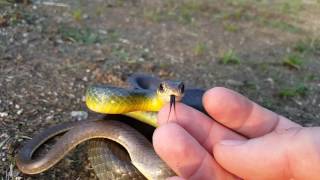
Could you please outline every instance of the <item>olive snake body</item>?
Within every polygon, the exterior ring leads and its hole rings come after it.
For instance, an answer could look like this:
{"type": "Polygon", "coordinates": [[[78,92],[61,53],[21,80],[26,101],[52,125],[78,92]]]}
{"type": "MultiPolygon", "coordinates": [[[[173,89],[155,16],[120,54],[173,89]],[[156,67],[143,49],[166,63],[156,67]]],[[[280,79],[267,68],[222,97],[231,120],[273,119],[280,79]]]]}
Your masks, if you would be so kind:
{"type": "MultiPolygon", "coordinates": [[[[88,151],[89,159],[97,176],[102,180],[107,179],[163,179],[174,175],[173,171],[156,155],[149,141],[134,129],[120,122],[99,120],[91,120],[82,122],[73,122],[62,124],[49,128],[45,131],[38,134],[21,149],[16,160],[18,168],[23,172],[29,174],[34,174],[42,172],[48,169],[58,162],[71,150],[80,143],[90,139],[98,139],[89,141],[88,151]],[[49,151],[45,156],[37,159],[32,159],[33,154],[39,146],[49,139],[61,133],[65,133],[49,151]],[[111,139],[113,143],[107,143],[99,138],[111,139]],[[114,142],[121,144],[125,150],[121,147],[114,142]],[[133,166],[127,162],[132,162],[133,166]]],[[[169,100],[163,101],[154,101],[156,95],[149,92],[159,91],[159,86],[168,85],[168,84],[162,84],[158,78],[142,75],[135,75],[130,77],[128,81],[132,86],[134,90],[130,90],[106,86],[92,86],[87,90],[86,99],[87,106],[92,110],[100,113],[115,114],[124,114],[131,117],[140,119],[140,121],[156,126],[156,117],[155,113],[145,112],[139,112],[139,110],[145,111],[146,106],[150,106],[149,110],[153,111],[157,111],[169,100]],[[133,110],[123,105],[125,103],[131,103],[133,110]],[[125,101],[117,98],[123,96],[125,101]],[[109,108],[113,106],[117,106],[117,108],[109,108]],[[131,93],[134,92],[134,97],[131,93]]],[[[204,112],[202,105],[202,96],[205,90],[197,89],[185,89],[183,97],[180,97],[182,102],[204,112]]],[[[169,81],[170,86],[181,91],[183,84],[176,82],[169,81]]],[[[181,92],[169,92],[178,97],[181,92]]]]}

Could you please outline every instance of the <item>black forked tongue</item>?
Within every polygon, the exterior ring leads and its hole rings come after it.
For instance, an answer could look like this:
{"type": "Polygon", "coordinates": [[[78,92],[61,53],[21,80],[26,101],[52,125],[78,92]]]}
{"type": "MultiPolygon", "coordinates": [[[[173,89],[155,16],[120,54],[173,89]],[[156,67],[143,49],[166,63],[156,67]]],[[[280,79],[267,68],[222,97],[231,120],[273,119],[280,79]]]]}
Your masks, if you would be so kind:
{"type": "Polygon", "coordinates": [[[170,95],[170,109],[169,110],[168,121],[169,119],[172,108],[173,108],[175,112],[175,97],[176,99],[175,95],[170,95]]]}

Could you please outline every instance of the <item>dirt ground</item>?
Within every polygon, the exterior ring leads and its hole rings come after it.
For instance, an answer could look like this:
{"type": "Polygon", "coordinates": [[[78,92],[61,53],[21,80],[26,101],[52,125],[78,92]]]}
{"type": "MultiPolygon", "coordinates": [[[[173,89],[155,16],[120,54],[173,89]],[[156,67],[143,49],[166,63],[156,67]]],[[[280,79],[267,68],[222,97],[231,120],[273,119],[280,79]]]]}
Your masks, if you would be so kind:
{"type": "Polygon", "coordinates": [[[96,179],[86,158],[84,146],[80,146],[52,169],[38,175],[28,176],[23,174],[15,167],[14,156],[21,145],[34,134],[54,124],[76,120],[71,114],[76,111],[86,111],[83,99],[85,87],[90,84],[101,83],[125,86],[125,79],[133,73],[141,72],[157,75],[164,79],[178,79],[183,81],[190,87],[209,88],[217,86],[224,86],[240,92],[256,102],[305,126],[320,126],[320,6],[319,1],[283,0],[279,1],[227,0],[187,0],[178,2],[171,0],[134,0],[130,1],[118,0],[103,0],[35,1],[15,4],[4,0],[0,1],[0,179],[96,179]]]}

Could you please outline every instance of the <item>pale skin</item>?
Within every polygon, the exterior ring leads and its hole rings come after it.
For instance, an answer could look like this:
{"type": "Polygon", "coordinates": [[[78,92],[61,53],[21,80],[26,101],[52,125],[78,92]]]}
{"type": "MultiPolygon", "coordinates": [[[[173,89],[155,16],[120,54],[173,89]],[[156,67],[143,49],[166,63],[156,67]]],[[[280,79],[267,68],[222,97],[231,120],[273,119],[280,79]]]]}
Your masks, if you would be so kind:
{"type": "Polygon", "coordinates": [[[304,127],[284,117],[262,107],[245,97],[235,92],[225,88],[218,87],[207,91],[203,98],[203,104],[209,116],[206,115],[192,108],[180,103],[176,103],[176,113],[171,113],[168,121],[169,106],[165,106],[159,113],[158,118],[159,127],[155,131],[153,138],[154,147],[158,155],[176,172],[178,176],[169,179],[220,179],[224,180],[233,179],[257,179],[261,180],[294,179],[298,180],[302,179],[315,180],[320,179],[320,127],[304,127]]]}

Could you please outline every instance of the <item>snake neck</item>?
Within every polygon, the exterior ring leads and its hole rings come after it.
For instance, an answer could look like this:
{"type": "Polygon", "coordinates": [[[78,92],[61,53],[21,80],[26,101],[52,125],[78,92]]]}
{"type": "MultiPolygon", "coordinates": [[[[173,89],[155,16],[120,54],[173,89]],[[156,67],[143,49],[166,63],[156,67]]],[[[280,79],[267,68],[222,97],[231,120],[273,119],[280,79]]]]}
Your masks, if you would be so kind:
{"type": "Polygon", "coordinates": [[[135,111],[158,111],[162,108],[165,103],[157,94],[155,91],[145,90],[129,90],[122,88],[106,86],[92,86],[87,89],[86,96],[86,103],[89,109],[96,112],[100,113],[111,114],[122,114],[135,111]]]}
{"type": "Polygon", "coordinates": [[[148,102],[150,103],[150,108],[151,110],[149,111],[158,111],[163,107],[165,103],[163,99],[158,96],[156,92],[153,92],[151,96],[152,96],[150,100],[152,102],[148,102]]]}

